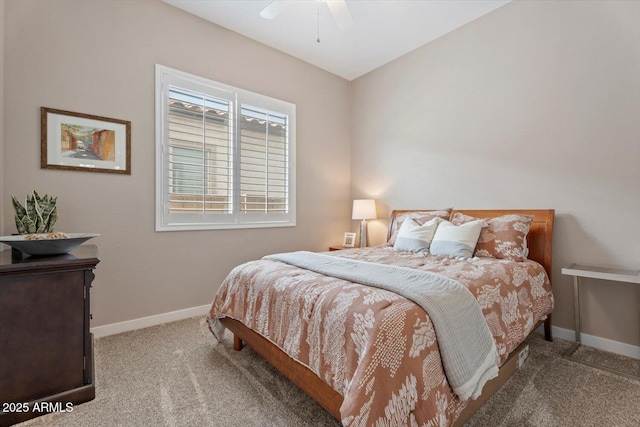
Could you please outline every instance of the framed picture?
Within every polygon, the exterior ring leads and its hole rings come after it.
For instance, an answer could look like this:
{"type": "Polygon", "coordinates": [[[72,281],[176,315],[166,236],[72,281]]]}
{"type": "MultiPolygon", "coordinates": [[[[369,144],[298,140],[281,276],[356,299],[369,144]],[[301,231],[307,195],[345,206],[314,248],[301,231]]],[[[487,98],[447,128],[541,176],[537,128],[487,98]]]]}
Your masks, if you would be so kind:
{"type": "Polygon", "coordinates": [[[347,231],[344,235],[342,246],[346,248],[354,248],[355,246],[356,237],[356,233],[348,232],[347,231]]]}
{"type": "Polygon", "coordinates": [[[125,174],[131,175],[130,152],[131,122],[115,119],[41,107],[41,168],[45,168],[125,174]]]}

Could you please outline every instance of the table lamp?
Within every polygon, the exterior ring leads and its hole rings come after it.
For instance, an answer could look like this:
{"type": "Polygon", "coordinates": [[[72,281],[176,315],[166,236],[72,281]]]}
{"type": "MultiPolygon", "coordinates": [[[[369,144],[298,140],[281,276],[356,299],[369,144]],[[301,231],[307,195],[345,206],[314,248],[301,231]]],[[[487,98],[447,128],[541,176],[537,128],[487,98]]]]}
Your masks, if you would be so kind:
{"type": "Polygon", "coordinates": [[[367,226],[366,219],[374,219],[377,217],[376,213],[375,200],[371,199],[364,199],[362,200],[354,200],[353,202],[352,219],[357,220],[361,220],[360,229],[360,247],[363,248],[368,246],[367,231],[367,226]]]}

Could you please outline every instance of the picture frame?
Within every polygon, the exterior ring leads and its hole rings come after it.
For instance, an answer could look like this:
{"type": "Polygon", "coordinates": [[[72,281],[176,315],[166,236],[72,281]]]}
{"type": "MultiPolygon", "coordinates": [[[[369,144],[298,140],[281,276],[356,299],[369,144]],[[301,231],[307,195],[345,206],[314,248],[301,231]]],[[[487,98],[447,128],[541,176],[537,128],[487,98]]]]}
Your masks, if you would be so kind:
{"type": "Polygon", "coordinates": [[[350,232],[345,232],[344,235],[342,246],[345,248],[353,248],[355,247],[356,237],[356,233],[350,232]]]}
{"type": "Polygon", "coordinates": [[[41,168],[94,172],[101,172],[131,175],[131,122],[122,120],[49,108],[41,107],[41,168]]]}

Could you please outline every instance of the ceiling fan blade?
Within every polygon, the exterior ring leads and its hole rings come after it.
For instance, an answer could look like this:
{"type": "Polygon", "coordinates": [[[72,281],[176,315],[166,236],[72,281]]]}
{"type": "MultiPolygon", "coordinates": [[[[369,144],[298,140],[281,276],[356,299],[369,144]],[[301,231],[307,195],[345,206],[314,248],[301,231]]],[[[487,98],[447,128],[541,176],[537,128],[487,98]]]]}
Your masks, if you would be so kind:
{"type": "Polygon", "coordinates": [[[350,11],[346,2],[346,0],[326,0],[326,3],[338,26],[341,31],[345,31],[349,29],[354,25],[354,21],[350,11]]]}
{"type": "Polygon", "coordinates": [[[286,1],[279,0],[275,0],[270,3],[260,12],[260,16],[266,19],[273,19],[279,15],[287,6],[286,1]]]}

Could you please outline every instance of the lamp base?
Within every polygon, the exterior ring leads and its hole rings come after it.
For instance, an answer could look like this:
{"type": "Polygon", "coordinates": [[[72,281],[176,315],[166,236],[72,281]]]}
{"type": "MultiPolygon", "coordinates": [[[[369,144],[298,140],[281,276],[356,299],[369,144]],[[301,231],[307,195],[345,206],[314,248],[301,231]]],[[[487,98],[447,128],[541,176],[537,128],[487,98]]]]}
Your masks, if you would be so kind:
{"type": "Polygon", "coordinates": [[[361,248],[368,247],[368,246],[367,225],[366,220],[362,220],[360,226],[360,246],[361,248]]]}

